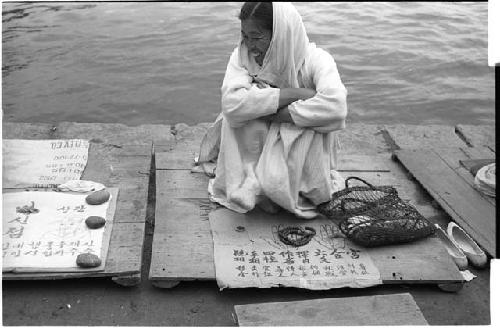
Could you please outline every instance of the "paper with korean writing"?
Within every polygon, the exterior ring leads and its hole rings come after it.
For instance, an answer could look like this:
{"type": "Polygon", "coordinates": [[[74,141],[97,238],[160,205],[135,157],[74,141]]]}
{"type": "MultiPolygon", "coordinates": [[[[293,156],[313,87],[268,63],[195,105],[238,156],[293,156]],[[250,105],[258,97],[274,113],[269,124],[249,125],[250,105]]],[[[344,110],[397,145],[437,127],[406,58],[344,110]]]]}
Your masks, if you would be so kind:
{"type": "Polygon", "coordinates": [[[2,180],[3,184],[3,188],[21,188],[26,187],[49,188],[55,187],[70,180],[79,180],[87,163],[89,146],[88,140],[78,139],[52,140],[35,140],[3,139],[3,164],[2,162],[3,175],[2,180]]]}
{"type": "MultiPolygon", "coordinates": [[[[88,205],[85,200],[86,194],[67,193],[62,192],[24,191],[4,193],[3,198],[2,219],[3,271],[20,271],[24,268],[36,268],[42,271],[51,271],[50,269],[77,271],[76,258],[80,253],[91,253],[95,254],[105,261],[105,255],[102,251],[103,247],[103,237],[107,228],[109,235],[114,214],[107,210],[111,202],[113,209],[116,202],[116,196],[101,205],[88,205]],[[86,218],[93,215],[102,217],[106,219],[105,227],[98,229],[89,229],[85,223],[86,218]],[[38,213],[20,213],[19,209],[26,205],[30,206],[32,201],[38,213]]],[[[112,194],[117,194],[117,188],[110,188],[109,190],[112,194]]]]}
{"type": "Polygon", "coordinates": [[[333,222],[324,218],[311,220],[299,219],[290,214],[272,215],[256,210],[246,214],[241,214],[225,209],[219,209],[209,214],[209,219],[213,237],[216,278],[220,288],[258,287],[263,288],[283,286],[312,289],[326,289],[346,287],[361,288],[381,284],[380,274],[365,249],[345,239],[333,222]],[[307,245],[296,247],[286,245],[279,240],[278,230],[288,226],[313,227],[316,231],[316,235],[307,245]]]}

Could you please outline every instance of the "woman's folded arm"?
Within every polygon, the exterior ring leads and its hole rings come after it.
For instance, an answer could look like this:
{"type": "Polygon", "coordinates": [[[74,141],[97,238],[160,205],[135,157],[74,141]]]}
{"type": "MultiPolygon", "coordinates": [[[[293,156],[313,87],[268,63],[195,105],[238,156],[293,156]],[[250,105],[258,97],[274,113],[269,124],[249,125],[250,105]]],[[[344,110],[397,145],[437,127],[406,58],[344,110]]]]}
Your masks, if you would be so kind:
{"type": "Polygon", "coordinates": [[[222,111],[224,116],[232,127],[238,127],[244,124],[248,121],[264,116],[276,113],[279,103],[279,98],[280,90],[275,88],[262,88],[260,84],[254,83],[252,78],[246,69],[238,65],[238,50],[236,49],[231,56],[226,72],[221,90],[222,94],[222,111]]]}
{"type": "Polygon", "coordinates": [[[318,49],[311,59],[308,69],[313,78],[313,82],[316,87],[316,95],[306,100],[299,100],[289,105],[288,108],[293,120],[297,126],[311,128],[319,132],[329,132],[345,128],[345,119],[347,115],[347,105],[346,101],[347,95],[347,91],[340,79],[334,59],[325,51],[318,49]]]}

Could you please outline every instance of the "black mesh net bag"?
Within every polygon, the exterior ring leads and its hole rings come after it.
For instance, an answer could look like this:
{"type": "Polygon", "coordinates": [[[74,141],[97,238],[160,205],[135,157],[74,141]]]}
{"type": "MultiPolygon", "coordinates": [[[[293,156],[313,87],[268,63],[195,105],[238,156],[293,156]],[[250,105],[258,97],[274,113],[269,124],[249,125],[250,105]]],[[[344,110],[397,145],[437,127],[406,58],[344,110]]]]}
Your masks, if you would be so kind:
{"type": "Polygon", "coordinates": [[[434,233],[435,227],[428,221],[412,206],[404,201],[399,197],[396,188],[389,186],[374,186],[362,179],[355,177],[348,177],[345,182],[346,188],[333,194],[331,200],[318,206],[318,211],[330,219],[340,220],[339,227],[346,237],[358,244],[367,247],[371,247],[408,242],[420,239],[434,233]],[[349,186],[350,180],[359,180],[365,184],[362,186],[349,186]]]}

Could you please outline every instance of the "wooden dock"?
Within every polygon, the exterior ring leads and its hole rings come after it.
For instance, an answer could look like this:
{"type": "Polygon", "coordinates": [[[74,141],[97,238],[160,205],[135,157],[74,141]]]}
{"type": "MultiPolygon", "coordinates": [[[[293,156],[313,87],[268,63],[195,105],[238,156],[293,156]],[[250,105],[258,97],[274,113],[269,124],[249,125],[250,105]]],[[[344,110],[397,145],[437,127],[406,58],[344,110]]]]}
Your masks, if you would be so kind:
{"type": "MultiPolygon", "coordinates": [[[[204,174],[191,172],[200,142],[209,124],[205,123],[194,126],[178,124],[174,127],[162,125],[144,125],[137,127],[128,127],[120,124],[62,123],[55,124],[3,123],[3,139],[48,139],[81,138],[90,140],[89,160],[82,178],[97,181],[120,190],[105,272],[78,274],[4,274],[2,279],[56,279],[107,276],[122,285],[134,285],[140,283],[144,255],[145,223],[154,217],[146,218],[146,210],[152,206],[152,199],[156,199],[154,218],[155,224],[149,278],[156,287],[171,287],[185,280],[215,280],[212,239],[207,215],[217,206],[207,200],[208,179],[204,174]],[[156,194],[147,199],[149,183],[156,183],[156,194]],[[154,174],[157,181],[150,181],[149,174],[154,174]]],[[[343,149],[339,170],[343,176],[356,175],[376,185],[389,184],[395,186],[403,199],[410,201],[421,213],[432,221],[444,226],[453,218],[472,236],[477,229],[478,242],[492,255],[491,232],[496,231],[489,220],[476,222],[460,215],[454,216],[452,210],[457,210],[457,206],[446,207],[410,166],[403,165],[400,161],[405,151],[412,152],[424,149],[438,154],[470,188],[473,177],[464,164],[479,159],[489,159],[495,155],[494,126],[452,126],[382,125],[351,124],[340,133],[343,149]]],[[[372,256],[382,269],[383,280],[385,284],[418,283],[444,284],[449,289],[459,289],[464,281],[437,238],[429,238],[423,241],[403,246],[374,249],[372,256]]],[[[494,199],[487,202],[495,207],[494,199]]]]}
{"type": "Polygon", "coordinates": [[[119,187],[119,193],[106,263],[105,270],[100,272],[68,273],[29,273],[3,274],[3,280],[62,279],[88,277],[111,277],[116,283],[126,286],[138,285],[141,280],[141,267],[142,263],[149,179],[152,157],[152,147],[154,139],[164,141],[171,137],[169,129],[162,131],[160,126],[152,127],[131,128],[118,124],[98,124],[70,123],[64,122],[56,125],[46,124],[12,123],[3,123],[3,139],[63,139],[78,138],[90,140],[89,159],[81,179],[94,181],[102,183],[108,187],[119,187]]]}
{"type": "MultiPolygon", "coordinates": [[[[396,151],[396,156],[401,162],[423,186],[452,218],[456,222],[467,231],[472,238],[486,251],[495,258],[496,254],[495,234],[496,230],[496,199],[483,195],[474,188],[474,177],[466,168],[460,165],[460,160],[468,154],[468,148],[453,148],[439,151],[422,149],[396,151]]],[[[487,154],[479,156],[490,156],[494,159],[494,154],[487,154]]]]}
{"type": "MultiPolygon", "coordinates": [[[[192,127],[182,125],[176,132],[175,141],[162,145],[155,145],[156,155],[156,197],[155,230],[149,278],[155,286],[166,288],[176,286],[180,281],[195,280],[215,280],[212,239],[207,215],[216,207],[208,201],[207,192],[208,177],[201,173],[191,173],[199,146],[207,125],[192,127]]],[[[494,126],[485,126],[480,129],[489,132],[491,137],[468,135],[466,131],[477,131],[463,125],[460,130],[450,126],[418,126],[400,125],[382,126],[354,124],[340,133],[343,146],[343,157],[338,169],[345,177],[353,175],[360,177],[376,185],[394,185],[402,198],[409,201],[428,219],[443,226],[449,222],[450,216],[434,200],[413,177],[413,172],[392,157],[394,151],[404,149],[447,149],[452,152],[462,148],[468,151],[460,159],[475,159],[486,147],[491,153],[494,149],[494,126]]],[[[419,242],[370,250],[370,255],[381,271],[383,284],[404,284],[417,283],[438,284],[446,290],[460,290],[464,280],[438,238],[429,238],[419,242]]],[[[466,230],[475,224],[471,223],[469,227],[463,226],[466,230]]]]}
{"type": "Polygon", "coordinates": [[[387,130],[393,142],[396,157],[410,173],[436,201],[445,212],[471,236],[472,236],[481,247],[492,256],[496,257],[496,202],[494,198],[483,195],[474,188],[474,177],[470,171],[470,163],[475,163],[479,160],[491,162],[495,160],[495,131],[494,126],[473,126],[460,125],[453,127],[432,129],[428,127],[416,127],[410,130],[405,126],[388,127],[387,130]]]}

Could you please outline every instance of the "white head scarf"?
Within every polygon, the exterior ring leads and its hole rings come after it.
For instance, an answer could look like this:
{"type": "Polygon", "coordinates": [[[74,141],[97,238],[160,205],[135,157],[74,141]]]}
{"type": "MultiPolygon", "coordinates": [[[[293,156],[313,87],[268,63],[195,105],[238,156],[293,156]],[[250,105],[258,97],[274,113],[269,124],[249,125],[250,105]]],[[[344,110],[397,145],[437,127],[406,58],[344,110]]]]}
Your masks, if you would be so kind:
{"type": "Polygon", "coordinates": [[[254,78],[275,86],[279,88],[283,88],[290,87],[295,88],[299,87],[297,76],[299,70],[303,63],[309,43],[309,41],[304,24],[300,15],[294,6],[288,2],[273,2],[273,32],[271,42],[264,58],[262,68],[258,65],[253,57],[249,54],[247,46],[240,40],[239,52],[240,62],[241,66],[245,67],[254,78]]]}

